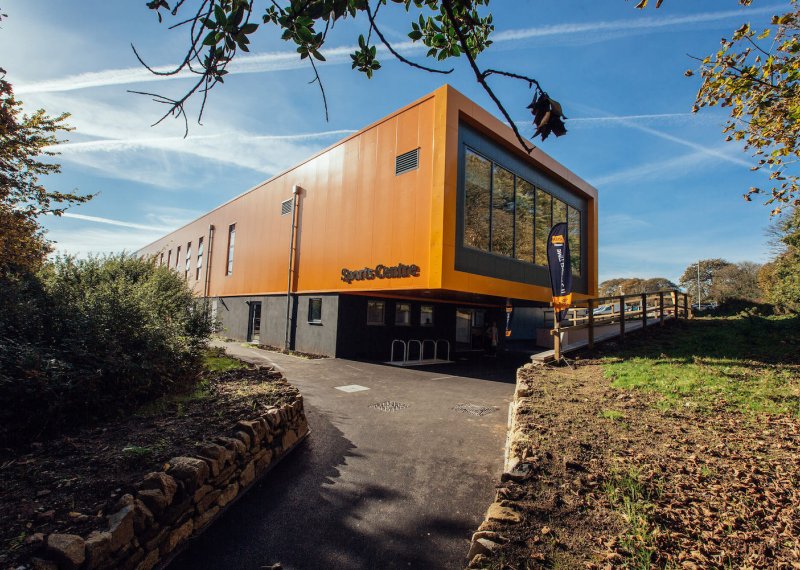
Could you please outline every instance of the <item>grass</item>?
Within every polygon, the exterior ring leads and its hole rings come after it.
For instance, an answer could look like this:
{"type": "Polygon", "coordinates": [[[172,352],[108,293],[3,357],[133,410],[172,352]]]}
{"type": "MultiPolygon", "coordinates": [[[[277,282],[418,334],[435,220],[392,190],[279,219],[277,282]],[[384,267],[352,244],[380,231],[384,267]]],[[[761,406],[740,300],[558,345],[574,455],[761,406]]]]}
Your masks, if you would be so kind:
{"type": "Polygon", "coordinates": [[[599,412],[598,416],[602,418],[607,419],[614,421],[618,421],[622,420],[625,416],[622,412],[615,410],[605,409],[599,412]]]}
{"type": "Polygon", "coordinates": [[[247,368],[247,364],[240,360],[230,357],[226,355],[224,349],[213,348],[209,348],[203,356],[203,363],[206,370],[210,372],[225,372],[233,370],[237,370],[247,368]]]}
{"type": "Polygon", "coordinates": [[[602,359],[605,374],[617,388],[657,391],[664,397],[659,406],[666,409],[683,408],[707,410],[721,405],[745,412],[800,415],[800,327],[800,317],[758,317],[750,315],[741,315],[733,317],[709,317],[678,324],[665,331],[647,331],[642,335],[630,336],[621,350],[614,355],[602,359]]]}
{"type": "Polygon", "coordinates": [[[627,471],[613,471],[609,479],[605,484],[604,491],[610,503],[626,521],[626,529],[620,539],[620,545],[627,554],[627,558],[624,562],[624,567],[639,570],[647,570],[653,567],[653,556],[656,551],[654,528],[652,517],[655,507],[651,500],[657,491],[653,492],[643,483],[641,475],[637,469],[631,468],[627,471]]]}

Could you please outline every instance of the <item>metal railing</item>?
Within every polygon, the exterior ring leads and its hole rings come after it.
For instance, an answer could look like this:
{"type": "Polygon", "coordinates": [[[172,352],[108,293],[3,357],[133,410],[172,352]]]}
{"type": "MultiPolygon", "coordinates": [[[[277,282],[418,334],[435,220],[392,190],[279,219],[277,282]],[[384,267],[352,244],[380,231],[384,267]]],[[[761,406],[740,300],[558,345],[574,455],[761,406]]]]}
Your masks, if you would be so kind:
{"type": "Polygon", "coordinates": [[[561,332],[588,329],[588,349],[594,349],[596,327],[618,324],[619,328],[619,341],[623,343],[626,330],[626,323],[641,320],[643,330],[647,327],[649,319],[657,319],[662,327],[667,318],[680,318],[691,319],[692,315],[688,300],[688,294],[677,290],[665,290],[651,293],[598,297],[577,301],[568,310],[566,318],[561,322],[555,322],[551,333],[554,337],[554,348],[556,361],[561,359],[561,332]]]}
{"type": "Polygon", "coordinates": [[[425,339],[421,340],[417,339],[404,340],[400,339],[393,339],[391,347],[390,363],[397,363],[406,364],[411,362],[422,363],[425,361],[425,347],[429,345],[433,346],[433,361],[438,361],[438,351],[442,342],[447,352],[446,362],[450,360],[450,355],[451,345],[448,339],[425,339]],[[398,345],[402,347],[402,360],[395,359],[395,350],[398,345]],[[418,347],[416,358],[411,359],[411,349],[413,345],[418,347]]]}

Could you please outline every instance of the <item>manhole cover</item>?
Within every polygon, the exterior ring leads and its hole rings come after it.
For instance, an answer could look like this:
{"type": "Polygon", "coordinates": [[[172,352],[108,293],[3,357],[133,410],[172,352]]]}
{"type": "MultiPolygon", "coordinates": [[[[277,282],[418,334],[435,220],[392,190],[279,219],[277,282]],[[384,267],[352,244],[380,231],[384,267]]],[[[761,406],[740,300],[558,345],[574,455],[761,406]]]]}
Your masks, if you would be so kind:
{"type": "Polygon", "coordinates": [[[379,403],[373,404],[369,407],[383,411],[388,412],[395,412],[409,407],[409,404],[393,401],[385,401],[379,403]]]}
{"type": "Polygon", "coordinates": [[[457,411],[472,415],[481,417],[487,415],[496,411],[496,408],[492,407],[475,404],[467,403],[458,403],[453,409],[457,411]]]}

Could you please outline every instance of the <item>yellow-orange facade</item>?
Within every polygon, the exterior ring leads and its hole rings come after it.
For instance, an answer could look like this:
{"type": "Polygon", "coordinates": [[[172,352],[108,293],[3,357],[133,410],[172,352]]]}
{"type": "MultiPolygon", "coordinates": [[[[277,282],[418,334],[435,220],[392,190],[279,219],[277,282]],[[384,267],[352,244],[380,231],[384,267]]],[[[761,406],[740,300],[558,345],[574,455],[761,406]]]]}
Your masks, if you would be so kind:
{"type": "MultiPolygon", "coordinates": [[[[237,197],[140,250],[139,255],[150,255],[184,273],[199,297],[223,297],[273,295],[327,293],[380,294],[387,297],[449,300],[463,303],[504,304],[506,299],[545,303],[550,302],[550,291],[540,269],[516,262],[517,278],[505,278],[490,268],[497,255],[463,253],[473,261],[461,262],[457,259],[464,248],[459,230],[459,192],[463,192],[463,132],[482,138],[506,160],[558,187],[580,205],[582,218],[581,279],[576,281],[576,297],[597,295],[597,192],[593,187],[538,149],[529,154],[518,143],[511,128],[452,88],[446,85],[237,197]],[[355,273],[362,279],[343,279],[343,270],[355,271],[401,265],[418,267],[414,275],[391,277],[355,273]],[[397,157],[407,153],[416,156],[417,167],[396,175],[397,157]],[[464,264],[486,264],[487,271],[464,270],[464,264]],[[230,227],[235,228],[233,248],[228,246],[230,227]],[[295,211],[292,200],[294,187],[299,189],[295,211]],[[292,249],[292,280],[287,280],[292,249]],[[292,242],[292,220],[296,222],[295,242],[292,242]]],[[[497,259],[498,268],[506,261],[497,259]]]]}

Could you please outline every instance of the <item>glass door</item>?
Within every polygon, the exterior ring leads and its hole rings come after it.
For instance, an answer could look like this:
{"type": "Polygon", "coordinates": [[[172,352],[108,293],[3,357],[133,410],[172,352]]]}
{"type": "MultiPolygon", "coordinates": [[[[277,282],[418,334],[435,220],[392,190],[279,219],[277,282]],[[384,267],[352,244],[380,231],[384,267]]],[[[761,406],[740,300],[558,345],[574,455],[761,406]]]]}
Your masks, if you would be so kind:
{"type": "Polygon", "coordinates": [[[251,302],[249,309],[248,334],[248,342],[259,344],[260,340],[261,303],[262,302],[251,302]]]}

